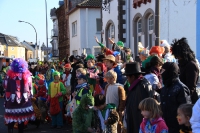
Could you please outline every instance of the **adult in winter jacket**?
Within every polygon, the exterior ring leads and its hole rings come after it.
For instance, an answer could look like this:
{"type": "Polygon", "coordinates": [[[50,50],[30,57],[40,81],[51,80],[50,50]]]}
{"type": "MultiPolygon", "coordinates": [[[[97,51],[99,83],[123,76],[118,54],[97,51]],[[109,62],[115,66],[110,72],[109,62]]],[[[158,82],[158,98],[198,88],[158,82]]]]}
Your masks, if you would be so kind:
{"type": "Polygon", "coordinates": [[[198,81],[199,73],[199,69],[196,61],[194,52],[191,49],[186,38],[182,38],[179,40],[174,40],[172,46],[172,53],[178,60],[178,64],[180,69],[180,73],[179,77],[181,81],[182,82],[190,89],[191,93],[191,99],[193,104],[198,100],[198,96],[196,90],[197,83],[198,81]]]}
{"type": "Polygon", "coordinates": [[[163,82],[164,86],[161,90],[160,99],[161,97],[161,108],[163,113],[163,117],[169,129],[169,133],[178,133],[180,129],[179,125],[176,118],[177,114],[177,110],[180,105],[186,103],[191,103],[190,95],[190,91],[187,86],[184,85],[178,78],[179,69],[175,62],[166,62],[162,67],[161,73],[162,73],[163,82]]]}
{"type": "Polygon", "coordinates": [[[139,63],[135,62],[133,63],[127,63],[125,69],[125,74],[127,77],[129,83],[131,84],[129,88],[128,89],[128,93],[126,102],[126,106],[125,119],[127,126],[127,133],[138,133],[140,126],[141,121],[142,123],[143,116],[142,116],[140,111],[138,108],[140,102],[144,99],[148,97],[152,97],[152,89],[151,85],[142,75],[143,72],[141,72],[140,65],[139,63]]]}

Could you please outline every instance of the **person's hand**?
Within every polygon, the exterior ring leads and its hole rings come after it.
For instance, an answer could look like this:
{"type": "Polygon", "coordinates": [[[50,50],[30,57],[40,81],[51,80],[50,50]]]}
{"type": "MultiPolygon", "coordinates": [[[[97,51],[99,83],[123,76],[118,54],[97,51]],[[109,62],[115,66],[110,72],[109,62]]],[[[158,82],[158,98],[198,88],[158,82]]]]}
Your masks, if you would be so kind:
{"type": "Polygon", "coordinates": [[[114,41],[110,38],[108,38],[109,42],[112,44],[114,44],[114,41]]]}
{"type": "Polygon", "coordinates": [[[76,94],[74,91],[72,94],[73,98],[77,95],[76,94]]]}
{"type": "Polygon", "coordinates": [[[57,93],[55,97],[57,97],[57,98],[63,95],[62,94],[60,91],[59,93],[57,93]]]}
{"type": "Polygon", "coordinates": [[[105,119],[104,124],[107,125],[108,123],[107,119],[106,121],[105,119]]]}
{"type": "Polygon", "coordinates": [[[95,130],[92,128],[88,127],[87,131],[91,133],[95,133],[95,130]]]}
{"type": "Polygon", "coordinates": [[[100,43],[97,37],[95,35],[95,39],[97,43],[100,43]]]}

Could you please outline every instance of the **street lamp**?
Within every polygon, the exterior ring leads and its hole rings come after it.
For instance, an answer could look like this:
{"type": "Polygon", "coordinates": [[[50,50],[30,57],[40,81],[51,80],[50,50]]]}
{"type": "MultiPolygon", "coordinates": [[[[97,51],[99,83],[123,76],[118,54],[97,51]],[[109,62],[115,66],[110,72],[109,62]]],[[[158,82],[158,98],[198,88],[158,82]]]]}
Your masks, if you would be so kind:
{"type": "Polygon", "coordinates": [[[35,47],[36,51],[35,49],[35,55],[36,57],[34,58],[37,58],[36,54],[37,46],[37,32],[35,28],[31,23],[19,20],[18,22],[23,22],[28,24],[32,26],[33,27],[36,34],[36,40],[35,47]]]}

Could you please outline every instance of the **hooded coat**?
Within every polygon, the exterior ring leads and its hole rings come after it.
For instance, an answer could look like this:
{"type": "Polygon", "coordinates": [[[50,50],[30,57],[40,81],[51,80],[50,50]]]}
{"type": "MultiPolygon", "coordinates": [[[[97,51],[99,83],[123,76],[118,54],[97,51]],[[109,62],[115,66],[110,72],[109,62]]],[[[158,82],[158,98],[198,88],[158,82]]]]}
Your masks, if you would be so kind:
{"type": "Polygon", "coordinates": [[[164,86],[161,90],[160,96],[161,100],[161,108],[163,113],[163,117],[169,129],[169,133],[178,133],[180,129],[176,116],[177,116],[177,110],[180,105],[186,103],[191,103],[190,95],[190,91],[187,86],[184,85],[178,78],[179,69],[177,65],[175,63],[171,62],[166,62],[162,67],[163,70],[165,70],[162,74],[162,75],[164,86]]]}
{"type": "Polygon", "coordinates": [[[73,133],[88,133],[87,129],[90,127],[90,128],[94,127],[95,121],[94,113],[93,109],[86,109],[86,108],[88,105],[93,106],[94,104],[94,99],[91,95],[87,94],[86,94],[84,95],[83,95],[81,99],[80,104],[75,110],[73,113],[73,122],[72,120],[73,133]]]}

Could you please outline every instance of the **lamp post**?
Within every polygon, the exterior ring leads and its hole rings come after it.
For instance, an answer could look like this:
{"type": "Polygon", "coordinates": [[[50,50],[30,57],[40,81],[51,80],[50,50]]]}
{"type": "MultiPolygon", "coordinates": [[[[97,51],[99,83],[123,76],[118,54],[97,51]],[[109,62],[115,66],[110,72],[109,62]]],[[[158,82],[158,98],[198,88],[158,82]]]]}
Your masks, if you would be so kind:
{"type": "Polygon", "coordinates": [[[35,28],[31,23],[19,20],[18,22],[23,22],[28,24],[32,26],[36,34],[36,38],[35,49],[35,58],[37,58],[37,32],[35,28]]]}
{"type": "Polygon", "coordinates": [[[47,49],[48,47],[48,26],[47,13],[47,1],[45,0],[45,4],[46,14],[46,39],[47,49]]]}

